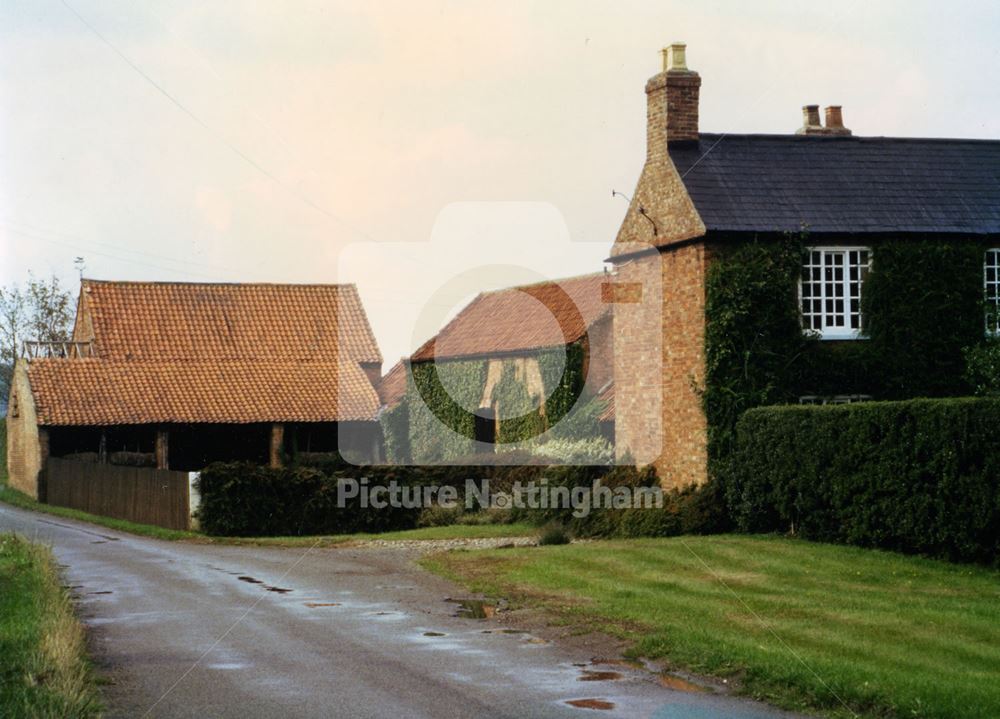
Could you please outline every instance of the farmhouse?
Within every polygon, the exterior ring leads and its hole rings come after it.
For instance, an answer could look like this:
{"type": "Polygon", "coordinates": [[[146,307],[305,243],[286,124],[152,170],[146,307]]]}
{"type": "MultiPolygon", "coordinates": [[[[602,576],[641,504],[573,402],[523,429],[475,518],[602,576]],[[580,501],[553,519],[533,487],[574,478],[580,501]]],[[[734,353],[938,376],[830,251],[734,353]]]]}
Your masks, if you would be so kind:
{"type": "MultiPolygon", "coordinates": [[[[606,275],[599,273],[481,293],[414,354],[393,367],[382,380],[382,397],[387,411],[403,414],[398,421],[386,425],[408,433],[412,462],[447,460],[473,453],[494,452],[497,447],[542,435],[575,408],[591,400],[610,384],[612,369],[611,343],[612,313],[604,293],[606,275]]],[[[386,444],[395,444],[387,431],[386,444]]],[[[608,413],[605,422],[614,420],[608,413]]]]}
{"type": "Polygon", "coordinates": [[[8,420],[8,468],[12,486],[38,497],[39,475],[49,456],[195,471],[216,460],[249,460],[274,466],[303,453],[352,452],[369,460],[379,447],[377,383],[382,359],[355,286],[351,285],[199,284],[82,280],[72,342],[55,345],[28,344],[26,355],[17,362],[10,394],[8,420]]]}
{"type": "Polygon", "coordinates": [[[617,451],[655,465],[666,487],[705,482],[713,458],[720,455],[735,417],[751,406],[771,403],[844,401],[966,394],[963,352],[997,331],[1000,287],[1000,141],[858,137],[845,127],[842,108],[829,105],[822,121],[818,105],[805,105],[800,129],[777,135],[703,133],[699,126],[700,75],[688,68],[683,43],[663,50],[663,69],[647,82],[647,154],[641,175],[611,252],[616,285],[660,286],[662,294],[654,309],[638,313],[616,303],[614,313],[615,410],[617,451]]]}

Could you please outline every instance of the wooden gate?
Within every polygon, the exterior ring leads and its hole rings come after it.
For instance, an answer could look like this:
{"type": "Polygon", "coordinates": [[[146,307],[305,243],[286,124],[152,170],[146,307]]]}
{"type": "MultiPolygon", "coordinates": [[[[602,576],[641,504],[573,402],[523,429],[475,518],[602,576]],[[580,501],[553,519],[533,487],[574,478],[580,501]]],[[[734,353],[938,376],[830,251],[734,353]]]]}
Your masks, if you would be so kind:
{"type": "Polygon", "coordinates": [[[44,473],[45,500],[48,504],[82,510],[89,513],[172,529],[189,529],[189,481],[187,472],[73,461],[49,458],[44,473]]]}

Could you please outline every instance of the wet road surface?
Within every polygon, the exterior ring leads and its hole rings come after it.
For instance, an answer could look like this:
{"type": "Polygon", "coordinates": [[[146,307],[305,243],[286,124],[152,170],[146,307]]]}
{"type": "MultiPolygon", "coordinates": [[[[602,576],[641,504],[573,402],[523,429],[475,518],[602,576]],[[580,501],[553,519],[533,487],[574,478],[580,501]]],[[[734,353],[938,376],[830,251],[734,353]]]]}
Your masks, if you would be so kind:
{"type": "Polygon", "coordinates": [[[414,566],[408,553],[387,549],[287,549],[170,543],[121,533],[101,527],[0,505],[0,530],[12,530],[52,546],[90,636],[91,651],[101,677],[110,682],[102,688],[110,717],[390,717],[394,719],[500,717],[648,717],[654,719],[766,719],[792,716],[755,703],[664,687],[653,674],[625,666],[594,665],[583,652],[508,629],[509,625],[457,616],[457,605],[444,599],[463,594],[459,588],[414,566]]]}

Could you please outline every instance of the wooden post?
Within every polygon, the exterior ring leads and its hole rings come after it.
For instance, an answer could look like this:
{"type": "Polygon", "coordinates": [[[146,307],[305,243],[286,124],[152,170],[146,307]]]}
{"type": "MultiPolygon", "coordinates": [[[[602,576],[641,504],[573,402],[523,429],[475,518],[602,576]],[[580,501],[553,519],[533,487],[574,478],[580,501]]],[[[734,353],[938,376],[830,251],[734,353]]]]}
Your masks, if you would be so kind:
{"type": "Polygon", "coordinates": [[[50,454],[50,441],[48,428],[38,427],[39,455],[39,471],[36,482],[36,500],[42,503],[46,503],[48,498],[48,466],[50,454]]]}
{"type": "Polygon", "coordinates": [[[155,440],[155,456],[157,469],[169,469],[169,432],[165,429],[157,429],[155,440]]]}
{"type": "Polygon", "coordinates": [[[282,454],[284,438],[284,424],[280,423],[274,423],[271,425],[270,444],[270,459],[269,466],[272,468],[282,468],[282,454]]]}

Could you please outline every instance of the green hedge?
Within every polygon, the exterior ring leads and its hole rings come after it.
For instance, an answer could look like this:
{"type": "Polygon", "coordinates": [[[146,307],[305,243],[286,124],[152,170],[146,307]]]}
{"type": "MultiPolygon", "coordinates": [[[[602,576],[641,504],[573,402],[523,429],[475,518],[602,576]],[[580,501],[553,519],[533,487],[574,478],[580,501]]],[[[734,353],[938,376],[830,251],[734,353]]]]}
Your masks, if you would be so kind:
{"type": "MultiPolygon", "coordinates": [[[[393,480],[404,486],[456,486],[460,510],[445,513],[457,522],[467,510],[478,514],[480,507],[465,510],[465,479],[489,479],[491,493],[509,493],[517,481],[524,486],[544,480],[551,487],[583,488],[587,492],[597,480],[607,487],[652,487],[659,481],[652,469],[638,470],[633,467],[549,466],[528,464],[507,466],[473,465],[469,457],[470,464],[421,467],[356,467],[326,471],[308,467],[276,469],[245,463],[212,464],[200,473],[201,504],[198,516],[202,530],[211,535],[234,536],[297,536],[389,531],[416,527],[423,508],[363,508],[356,499],[343,508],[337,506],[337,483],[346,479],[368,478],[370,485],[383,485],[393,480]]],[[[573,507],[542,509],[509,508],[507,520],[542,524],[557,522],[579,537],[658,536],[718,530],[720,500],[705,489],[666,493],[663,508],[618,509],[597,507],[584,517],[573,517],[573,507]]]]}
{"type": "Polygon", "coordinates": [[[1000,545],[1000,399],[960,398],[878,402],[816,407],[792,406],[761,408],[746,411],[737,424],[734,452],[725,464],[727,504],[740,530],[748,532],[791,532],[812,540],[853,544],[964,561],[995,563],[1000,545]]]}
{"type": "MultiPolygon", "coordinates": [[[[199,477],[200,507],[197,515],[202,530],[210,535],[233,536],[294,536],[386,531],[415,527],[419,510],[361,508],[355,500],[343,508],[337,507],[337,483],[346,478],[360,478],[357,468],[327,473],[315,468],[292,468],[274,469],[247,463],[215,463],[205,468],[199,477]]],[[[402,483],[407,481],[406,474],[387,467],[377,479],[387,481],[395,477],[402,483]]]]}

